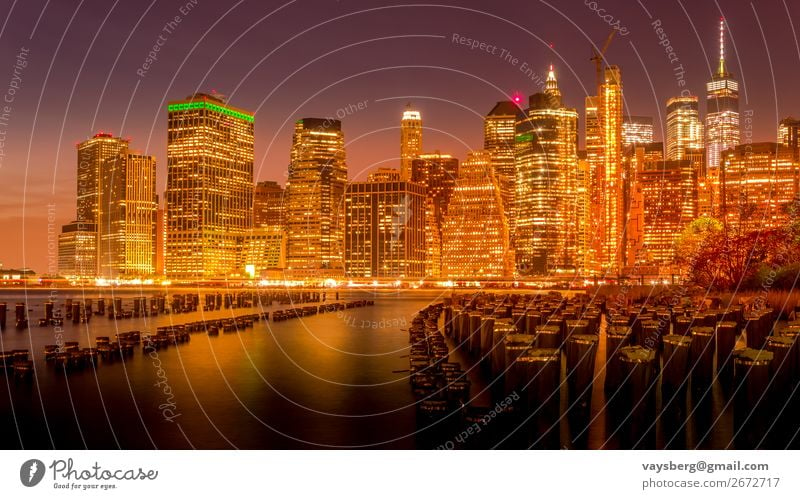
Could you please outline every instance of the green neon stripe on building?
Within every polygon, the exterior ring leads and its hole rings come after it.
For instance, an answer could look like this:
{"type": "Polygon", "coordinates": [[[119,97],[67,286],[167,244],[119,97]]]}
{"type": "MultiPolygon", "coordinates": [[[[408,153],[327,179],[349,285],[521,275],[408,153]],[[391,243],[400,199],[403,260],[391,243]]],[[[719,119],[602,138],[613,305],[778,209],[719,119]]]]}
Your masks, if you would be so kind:
{"type": "Polygon", "coordinates": [[[192,102],[168,105],[168,112],[172,112],[199,109],[206,109],[240,119],[250,122],[254,122],[254,116],[240,112],[218,105],[204,101],[195,101],[192,102]]]}
{"type": "Polygon", "coordinates": [[[525,142],[532,141],[533,139],[533,135],[531,134],[520,134],[522,135],[517,135],[515,138],[516,142],[525,142]]]}

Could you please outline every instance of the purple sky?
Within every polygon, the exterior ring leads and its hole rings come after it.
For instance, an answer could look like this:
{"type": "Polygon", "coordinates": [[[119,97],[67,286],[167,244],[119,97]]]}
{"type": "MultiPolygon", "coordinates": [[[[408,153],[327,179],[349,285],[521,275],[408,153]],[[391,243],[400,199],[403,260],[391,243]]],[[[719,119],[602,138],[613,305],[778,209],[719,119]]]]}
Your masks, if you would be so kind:
{"type": "Polygon", "coordinates": [[[5,268],[25,266],[46,272],[48,253],[48,204],[52,204],[56,228],[75,218],[75,144],[100,130],[131,138],[132,147],[157,156],[160,193],[166,182],[166,103],[198,91],[217,91],[229,96],[231,104],[256,112],[256,179],[285,179],[293,120],[305,116],[343,116],[350,177],[363,179],[373,166],[398,166],[399,117],[406,102],[411,100],[423,114],[425,150],[439,149],[463,158],[468,150],[482,146],[482,117],[496,101],[518,92],[525,95],[536,91],[549,63],[555,64],[566,104],[582,110],[584,96],[593,92],[595,73],[590,58],[590,42],[601,44],[611,28],[591,7],[600,9],[629,34],[615,38],[607,55],[610,62],[622,66],[626,108],[631,114],[652,116],[663,124],[664,101],[682,90],[651,23],[659,19],[685,71],[686,88],[700,96],[717,60],[717,22],[724,15],[730,27],[729,66],[740,82],[741,110],[753,110],[753,140],[773,140],[779,118],[800,113],[800,52],[795,34],[800,8],[794,0],[691,0],[585,0],[513,1],[442,0],[437,4],[409,4],[380,0],[215,1],[5,0],[0,10],[0,94],[6,96],[12,83],[13,100],[0,118],[0,172],[4,188],[0,203],[0,224],[6,237],[0,248],[0,260],[5,268]],[[137,73],[161,34],[162,47],[143,78],[137,73]],[[453,42],[454,33],[488,44],[486,52],[453,42]],[[28,50],[26,68],[15,70],[18,52],[28,50]],[[178,15],[181,20],[169,33],[163,28],[178,15]],[[523,72],[526,65],[536,72],[532,79],[523,72]],[[517,63],[501,58],[505,49],[517,63]]]}

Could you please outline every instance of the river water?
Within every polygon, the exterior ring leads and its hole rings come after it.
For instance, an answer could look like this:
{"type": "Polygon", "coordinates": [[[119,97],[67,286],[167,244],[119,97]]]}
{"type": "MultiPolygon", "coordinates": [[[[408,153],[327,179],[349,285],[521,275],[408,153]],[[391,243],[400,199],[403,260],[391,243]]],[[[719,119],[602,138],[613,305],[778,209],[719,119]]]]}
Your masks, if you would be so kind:
{"type": "MultiPolygon", "coordinates": [[[[37,324],[51,295],[46,290],[24,292],[3,292],[0,297],[9,307],[8,327],[0,336],[0,350],[29,349],[37,372],[31,380],[17,380],[10,374],[0,375],[1,448],[114,449],[153,449],[434,448],[526,447],[531,443],[514,431],[516,423],[492,422],[495,427],[469,438],[457,438],[464,427],[452,423],[433,424],[418,414],[408,378],[409,326],[416,311],[443,298],[447,292],[428,290],[400,291],[340,291],[340,300],[372,299],[376,305],[278,322],[256,322],[253,328],[211,336],[195,332],[189,342],[147,353],[139,345],[131,357],[114,361],[99,360],[97,369],[87,368],[65,374],[44,360],[44,346],[60,341],[78,341],[82,347],[94,346],[94,338],[134,330],[155,332],[158,326],[288,308],[284,306],[165,315],[115,321],[97,315],[87,324],[64,323],[63,330],[37,324]],[[20,332],[13,327],[14,302],[26,302],[32,326],[20,332]]],[[[601,384],[596,382],[590,408],[576,417],[562,391],[560,413],[552,423],[555,440],[536,441],[543,448],[627,448],[631,447],[720,448],[734,447],[732,409],[716,387],[702,401],[652,419],[652,441],[625,440],[613,418],[620,418],[620,412],[609,412],[601,384]]],[[[454,351],[450,358],[468,369],[474,406],[492,407],[490,384],[462,353],[454,351]]],[[[97,291],[60,290],[55,298],[58,310],[67,298],[80,299],[101,297],[97,291]]],[[[153,296],[153,292],[113,291],[130,309],[133,296],[153,296]]],[[[604,358],[605,341],[601,335],[597,360],[604,358]]],[[[598,380],[602,381],[601,362],[597,362],[598,380]]],[[[102,296],[110,297],[111,290],[102,290],[102,296]]]]}
{"type": "MultiPolygon", "coordinates": [[[[65,375],[44,359],[44,345],[56,343],[55,335],[63,334],[63,341],[79,341],[82,348],[94,343],[94,338],[132,330],[155,331],[157,326],[252,313],[261,309],[242,309],[170,315],[115,321],[97,315],[87,324],[64,323],[63,332],[36,324],[50,295],[45,292],[30,292],[26,295],[5,293],[0,299],[9,305],[8,327],[2,334],[2,350],[29,349],[37,372],[32,381],[15,381],[10,374],[0,378],[5,387],[0,402],[3,448],[257,448],[356,447],[415,448],[416,412],[407,377],[408,325],[416,312],[439,295],[435,293],[363,293],[341,292],[340,300],[373,298],[376,305],[278,322],[257,322],[252,329],[210,337],[202,333],[192,334],[191,341],[149,354],[138,347],[132,357],[110,363],[99,360],[97,370],[89,368],[65,375]],[[26,301],[31,321],[29,332],[14,330],[13,312],[16,301],[26,301]]],[[[65,298],[96,298],[98,294],[61,291],[56,302],[63,305],[65,298]]],[[[149,293],[116,291],[130,309],[130,298],[149,293]]],[[[273,310],[287,307],[275,304],[273,310]]]]}

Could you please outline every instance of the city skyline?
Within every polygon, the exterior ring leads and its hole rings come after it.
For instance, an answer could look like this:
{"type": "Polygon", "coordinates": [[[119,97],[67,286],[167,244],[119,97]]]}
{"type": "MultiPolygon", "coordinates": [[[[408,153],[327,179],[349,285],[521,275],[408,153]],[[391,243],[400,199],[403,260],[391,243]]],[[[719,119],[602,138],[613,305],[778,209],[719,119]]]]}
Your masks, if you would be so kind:
{"type": "MultiPolygon", "coordinates": [[[[703,134],[697,96],[672,97],[666,101],[667,142],[652,142],[651,119],[639,116],[622,119],[622,70],[612,65],[605,67],[598,98],[586,98],[585,116],[597,116],[597,122],[586,121],[585,135],[599,134],[598,152],[578,151],[578,111],[564,107],[555,69],[551,63],[543,92],[530,95],[528,109],[523,110],[519,99],[497,103],[484,119],[484,148],[469,153],[470,169],[462,171],[457,159],[439,151],[423,154],[421,116],[408,102],[400,120],[400,168],[375,167],[365,183],[349,180],[341,120],[308,118],[297,120],[286,189],[274,181],[252,182],[253,113],[227,105],[224,96],[199,93],[169,104],[169,176],[162,242],[157,217],[160,207],[155,189],[155,157],[129,152],[129,141],[104,132],[78,145],[77,220],[64,226],[59,237],[59,275],[70,278],[189,279],[265,277],[264,271],[279,270],[288,278],[524,278],[568,271],[576,276],[622,276],[641,265],[655,265],[655,275],[674,262],[676,238],[701,212],[739,226],[745,210],[782,221],[781,209],[798,194],[797,149],[788,118],[780,122],[777,139],[783,142],[754,144],[763,160],[753,161],[743,147],[722,148],[723,165],[706,165],[707,148],[716,147],[714,136],[703,134]],[[759,193],[748,186],[757,178],[769,179],[779,196],[773,201],[769,189],[759,193]],[[93,223],[96,240],[80,239],[78,232],[93,223]],[[164,267],[156,269],[157,248],[164,247],[164,267]],[[94,273],[82,260],[95,250],[94,273]],[[707,188],[708,201],[698,193],[707,188]]],[[[719,75],[729,78],[722,54],[719,75]]]]}
{"type": "Polygon", "coordinates": [[[703,134],[697,96],[667,99],[667,142],[652,142],[648,117],[631,117],[627,122],[644,124],[645,130],[624,129],[622,71],[612,64],[604,68],[598,98],[586,98],[585,116],[598,118],[586,122],[583,132],[599,145],[579,152],[578,111],[564,107],[554,66],[550,64],[544,91],[531,95],[524,111],[519,98],[495,104],[484,120],[484,150],[471,151],[465,163],[439,151],[423,154],[421,116],[408,103],[400,121],[400,168],[376,167],[364,183],[349,179],[341,120],[308,117],[296,121],[286,189],[274,181],[253,182],[254,114],[228,105],[223,96],[198,93],[168,104],[170,150],[163,241],[159,241],[158,197],[155,191],[155,157],[128,151],[130,141],[103,132],[78,145],[76,199],[77,220],[64,226],[59,237],[59,275],[71,278],[155,278],[186,280],[217,278],[265,277],[264,271],[277,270],[290,278],[516,279],[567,272],[575,276],[621,277],[643,265],[654,266],[654,275],[681,273],[672,268],[677,237],[699,214],[716,217],[733,228],[758,228],[758,213],[768,228],[779,228],[799,192],[797,133],[792,119],[781,120],[775,143],[737,144],[723,150],[720,165],[706,165],[707,150],[714,138],[703,134]],[[164,273],[156,273],[157,248],[164,247],[164,273]],[[95,251],[94,273],[84,260],[95,251]],[[95,231],[94,241],[80,236],[95,231]]]}
{"type": "MultiPolygon", "coordinates": [[[[461,159],[465,158],[468,151],[481,149],[480,124],[487,109],[487,104],[515,95],[528,95],[543,87],[547,67],[552,61],[558,69],[566,106],[578,108],[580,122],[584,120],[582,100],[585,96],[593,93],[591,87],[592,73],[591,66],[583,55],[592,44],[600,45],[608,29],[602,25],[591,24],[592,33],[578,45],[572,46],[570,42],[561,43],[557,40],[553,42],[554,48],[547,46],[514,47],[515,54],[541,78],[541,82],[530,79],[519,81],[515,84],[504,84],[482,91],[480,99],[474,98],[479,94],[473,89],[470,98],[465,98],[457,87],[452,87],[452,96],[474,110],[474,122],[465,119],[449,105],[445,113],[438,106],[445,97],[438,91],[427,95],[423,92],[420,98],[408,98],[408,94],[419,93],[407,91],[402,92],[403,88],[420,87],[416,82],[401,78],[391,85],[396,95],[405,95],[404,99],[380,97],[358,100],[349,98],[344,101],[334,96],[324,101],[317,99],[315,107],[324,109],[330,103],[337,103],[324,112],[318,113],[301,111],[286,120],[303,116],[334,116],[343,115],[349,166],[349,180],[363,179],[369,170],[383,165],[394,166],[399,160],[400,155],[395,146],[399,125],[394,118],[397,109],[410,100],[421,113],[425,124],[424,151],[440,150],[461,159]],[[368,148],[373,159],[365,156],[363,146],[374,136],[384,136],[379,142],[391,143],[392,147],[379,147],[380,144],[371,144],[368,148]],[[457,140],[453,144],[453,138],[446,135],[450,129],[457,140]],[[371,134],[370,129],[380,131],[371,134]]],[[[146,154],[154,156],[158,165],[157,178],[157,191],[160,196],[164,193],[166,154],[162,154],[161,134],[154,132],[140,134],[132,133],[136,129],[126,125],[121,127],[105,126],[100,123],[107,116],[117,116],[126,108],[135,122],[142,113],[140,106],[128,107],[129,100],[120,100],[116,108],[96,113],[95,127],[80,134],[70,134],[73,120],[67,121],[63,132],[54,134],[63,138],[70,136],[89,136],[100,130],[111,130],[121,136],[132,139],[146,154]]],[[[17,243],[4,250],[0,258],[6,268],[25,265],[44,274],[47,267],[46,243],[37,245],[32,242],[46,240],[46,218],[42,212],[44,204],[40,202],[38,211],[32,206],[27,206],[25,223],[29,226],[25,238],[34,238],[26,244],[27,252],[23,255],[19,231],[14,232],[13,237],[17,243]]],[[[687,85],[694,95],[704,95],[704,86],[717,69],[715,44],[717,36],[716,24],[719,17],[711,14],[706,16],[692,16],[699,31],[698,40],[707,54],[704,63],[696,66],[707,66],[704,71],[695,71],[687,85]]],[[[286,149],[276,147],[283,140],[271,133],[264,141],[257,137],[254,165],[254,180],[277,180],[281,183],[285,182],[286,149]],[[263,147],[269,148],[269,155],[276,158],[265,165],[263,147]],[[265,166],[269,166],[270,173],[266,173],[265,166]]],[[[666,126],[663,105],[664,98],[671,94],[677,94],[677,84],[663,92],[654,89],[658,103],[642,104],[642,100],[657,101],[653,98],[642,99],[642,92],[626,91],[624,96],[625,108],[623,115],[650,116],[655,120],[655,140],[663,140],[666,126]]],[[[728,47],[733,59],[729,65],[742,86],[740,90],[742,102],[756,100],[753,90],[745,91],[747,83],[753,88],[757,85],[747,77],[753,71],[742,71],[740,65],[753,60],[741,56],[739,52],[747,49],[735,43],[737,16],[741,19],[741,13],[731,12],[726,18],[726,24],[732,24],[731,35],[733,47],[728,47]]],[[[762,111],[754,113],[753,140],[764,140],[775,141],[777,120],[793,115],[798,106],[791,105],[791,97],[780,100],[789,104],[779,107],[779,115],[776,120],[767,119],[762,111]]],[[[628,40],[618,37],[607,54],[610,63],[620,60],[627,89],[629,81],[641,82],[640,68],[636,64],[639,60],[630,60],[620,53],[628,40]]],[[[257,129],[268,128],[270,133],[281,120],[270,119],[272,114],[269,107],[262,109],[257,105],[252,107],[246,103],[247,94],[240,92],[229,92],[231,105],[254,109],[259,118],[257,129]]],[[[51,190],[54,194],[43,197],[57,202],[57,227],[70,222],[75,218],[67,214],[67,208],[71,195],[61,187],[71,182],[58,180],[51,190]]],[[[488,62],[501,62],[491,70],[500,77],[510,70],[520,73],[519,68],[502,61],[487,60],[477,59],[479,54],[466,47],[466,54],[459,55],[467,62],[478,65],[488,62]]],[[[664,48],[649,38],[645,38],[636,45],[639,50],[650,49],[654,60],[659,51],[652,51],[651,45],[660,50],[664,48]]],[[[164,105],[170,99],[182,98],[198,85],[189,85],[188,91],[170,90],[163,98],[164,105]]],[[[36,188],[27,190],[26,198],[28,203],[42,195],[36,193],[48,189],[45,181],[36,188]]],[[[448,27],[441,42],[448,44],[447,50],[461,49],[460,44],[452,41],[448,27]]],[[[58,162],[59,178],[71,169],[62,157],[58,162]]],[[[153,122],[160,127],[164,126],[163,110],[153,115],[153,122]]],[[[589,22],[592,18],[577,10],[571,14],[589,22]]],[[[662,25],[666,27],[669,13],[661,12],[662,25]]],[[[690,60],[691,51],[687,50],[680,53],[684,60],[690,60]]],[[[201,91],[214,89],[217,85],[209,84],[197,89],[201,91]]],[[[579,133],[580,149],[585,147],[584,133],[579,133]]],[[[500,31],[487,31],[487,38],[497,37],[500,31]]],[[[705,120],[705,106],[700,105],[701,119],[705,120]]],[[[16,217],[13,210],[5,210],[6,216],[16,217]]],[[[788,79],[775,77],[779,86],[788,79]]],[[[363,85],[353,85],[363,94],[363,85]]],[[[469,30],[460,30],[465,33],[476,31],[474,26],[469,30]]],[[[666,59],[653,70],[666,65],[666,59]]],[[[15,186],[9,199],[15,199],[15,186]]],[[[217,88],[226,93],[226,87],[221,85],[217,88]]],[[[666,82],[656,80],[656,87],[666,82]]],[[[641,34],[655,37],[654,32],[641,34]]],[[[684,30],[686,26],[682,26],[672,31],[684,30]]],[[[110,102],[104,101],[104,107],[110,107],[110,102]]],[[[143,84],[153,81],[145,77],[143,84]]],[[[44,18],[45,24],[50,19],[48,14],[44,18]]],[[[335,87],[344,89],[346,85],[340,84],[335,87]]],[[[19,112],[13,116],[19,121],[19,112]]],[[[580,2],[576,7],[585,8],[580,2]]],[[[287,124],[279,129],[290,128],[287,124]]],[[[13,146],[6,149],[12,152],[13,146]]],[[[281,130],[279,136],[285,136],[281,130]]]]}

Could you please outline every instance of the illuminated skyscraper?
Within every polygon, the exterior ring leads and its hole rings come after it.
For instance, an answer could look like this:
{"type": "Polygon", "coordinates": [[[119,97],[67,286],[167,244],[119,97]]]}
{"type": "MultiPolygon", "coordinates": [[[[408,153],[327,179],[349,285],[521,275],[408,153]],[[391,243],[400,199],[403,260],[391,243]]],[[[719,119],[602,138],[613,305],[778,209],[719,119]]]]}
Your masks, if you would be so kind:
{"type": "Polygon", "coordinates": [[[423,154],[412,162],[412,181],[424,185],[426,192],[426,277],[439,277],[441,273],[441,229],[443,217],[446,212],[459,170],[459,163],[457,158],[437,152],[427,154],[423,154]]]}
{"type": "Polygon", "coordinates": [[[165,254],[166,250],[165,246],[166,242],[166,210],[159,206],[156,216],[156,234],[155,238],[156,244],[155,267],[155,272],[157,276],[162,277],[165,275],[165,254]]]}
{"type": "Polygon", "coordinates": [[[372,171],[368,174],[368,182],[401,182],[401,175],[400,170],[393,168],[384,168],[380,167],[372,171]]]}
{"type": "Polygon", "coordinates": [[[797,163],[793,161],[793,153],[790,148],[776,143],[766,142],[762,143],[744,144],[723,152],[721,160],[719,214],[728,227],[748,231],[781,227],[789,221],[790,214],[789,207],[798,194],[798,180],[800,174],[797,163]]]}
{"type": "Polygon", "coordinates": [[[253,208],[254,228],[267,227],[283,227],[285,222],[285,191],[276,181],[261,181],[255,185],[253,201],[253,208]]]}
{"type": "Polygon", "coordinates": [[[97,228],[95,224],[90,222],[74,221],[69,224],[64,225],[58,239],[58,272],[60,276],[71,279],[95,279],[97,272],[97,228]]]}
{"type": "Polygon", "coordinates": [[[512,231],[512,241],[514,226],[514,202],[516,173],[514,161],[515,147],[514,137],[516,124],[523,116],[523,112],[515,102],[509,101],[502,101],[497,103],[487,115],[484,121],[484,149],[489,152],[493,169],[503,191],[503,199],[506,212],[506,216],[512,231]]]}
{"type": "Polygon", "coordinates": [[[565,269],[576,269],[576,256],[579,252],[578,245],[579,224],[577,218],[579,198],[578,192],[577,121],[577,110],[563,107],[552,67],[545,92],[532,95],[524,117],[517,123],[515,164],[516,168],[516,186],[515,209],[516,216],[515,247],[517,271],[522,275],[540,274],[565,269]]]}
{"type": "Polygon", "coordinates": [[[703,148],[703,140],[702,124],[699,115],[698,97],[694,96],[670,98],[667,102],[666,144],[668,160],[677,160],[684,159],[686,148],[703,148]]]}
{"type": "Polygon", "coordinates": [[[588,210],[588,217],[585,227],[585,248],[584,269],[587,273],[595,275],[601,272],[603,242],[605,235],[604,228],[605,220],[603,201],[604,170],[603,165],[603,144],[598,113],[598,106],[599,98],[595,96],[586,96],[585,101],[585,119],[584,123],[587,171],[588,195],[590,200],[588,210]]]}
{"type": "Polygon", "coordinates": [[[593,171],[601,169],[603,161],[603,139],[601,134],[599,117],[598,112],[598,102],[599,100],[597,96],[587,96],[585,99],[585,133],[586,159],[590,167],[593,171]]]}
{"type": "Polygon", "coordinates": [[[419,111],[413,110],[409,102],[403,114],[401,125],[401,178],[404,180],[410,180],[412,173],[412,161],[419,157],[422,150],[422,121],[419,111]]]}
{"type": "Polygon", "coordinates": [[[77,179],[77,220],[93,223],[97,222],[98,196],[100,181],[100,167],[105,160],[116,157],[127,149],[129,144],[129,140],[116,137],[109,133],[99,132],[91,138],[77,145],[78,156],[77,179]]]}
{"type": "Polygon", "coordinates": [[[441,231],[436,219],[436,211],[434,201],[430,198],[426,196],[425,209],[425,276],[429,278],[437,278],[441,277],[441,260],[442,246],[441,231]]]}
{"type": "Polygon", "coordinates": [[[714,174],[720,165],[721,153],[725,150],[738,145],[740,141],[738,83],[727,69],[724,48],[724,28],[725,22],[723,18],[719,25],[719,33],[720,55],[717,71],[706,85],[707,96],[706,134],[705,139],[706,145],[707,167],[709,174],[714,174]]]}
{"type": "Polygon", "coordinates": [[[650,273],[670,274],[669,268],[675,256],[675,240],[689,223],[697,217],[697,171],[691,160],[665,161],[644,160],[636,162],[631,189],[631,200],[630,223],[628,233],[631,244],[628,265],[637,265],[642,271],[642,266],[648,265],[655,267],[650,273]]]}
{"type": "Polygon", "coordinates": [[[591,174],[589,164],[584,153],[579,152],[579,157],[577,165],[577,182],[575,207],[576,211],[575,217],[577,221],[576,231],[577,243],[577,251],[575,265],[577,271],[582,272],[586,270],[590,252],[591,252],[591,211],[592,207],[591,192],[591,174]]]}
{"type": "Polygon", "coordinates": [[[304,118],[295,123],[286,193],[287,202],[286,219],[288,237],[287,252],[287,267],[293,275],[313,277],[339,277],[343,276],[344,224],[343,202],[347,179],[347,169],[343,134],[340,120],[314,118],[304,118]]]}
{"type": "Polygon", "coordinates": [[[608,275],[618,275],[621,271],[625,240],[624,233],[625,218],[624,213],[624,197],[622,167],[622,141],[623,91],[620,67],[612,65],[605,68],[603,82],[600,87],[598,107],[598,119],[603,152],[602,157],[602,186],[599,195],[603,209],[603,230],[601,265],[602,272],[608,275]]]}
{"type": "Polygon", "coordinates": [[[796,162],[800,161],[800,120],[789,117],[780,121],[778,131],[778,143],[790,148],[793,152],[793,157],[796,162]]]}
{"type": "Polygon", "coordinates": [[[425,276],[425,210],[426,194],[424,186],[412,182],[395,180],[373,180],[366,182],[353,182],[348,185],[345,196],[345,271],[347,277],[368,278],[420,278],[425,276]]]}
{"type": "Polygon", "coordinates": [[[241,239],[252,225],[254,133],[254,118],[252,113],[230,106],[220,97],[203,94],[195,94],[182,101],[169,102],[168,109],[167,178],[166,199],[167,221],[166,260],[165,264],[167,277],[177,279],[222,277],[239,272],[241,257],[241,239]]]}
{"type": "Polygon", "coordinates": [[[252,278],[258,278],[269,277],[269,271],[277,271],[286,268],[286,251],[287,241],[285,228],[278,225],[265,225],[250,229],[245,236],[241,236],[242,254],[242,261],[240,267],[244,274],[252,278]]]}
{"type": "Polygon", "coordinates": [[[654,136],[653,118],[641,116],[625,116],[623,120],[622,134],[624,147],[636,144],[652,143],[654,136]]]}
{"type": "Polygon", "coordinates": [[[509,239],[510,233],[505,213],[500,185],[494,175],[491,164],[491,154],[487,151],[476,151],[470,153],[467,160],[461,164],[455,187],[442,225],[442,277],[451,279],[492,278],[512,277],[514,262],[509,239]]]}
{"type": "Polygon", "coordinates": [[[640,254],[643,242],[643,205],[640,187],[636,182],[638,172],[644,169],[645,162],[652,164],[664,161],[663,142],[654,142],[652,143],[636,144],[625,148],[623,154],[625,205],[624,209],[626,216],[625,235],[626,247],[623,261],[624,273],[638,273],[641,269],[637,266],[643,261],[640,254]]]}
{"type": "Polygon", "coordinates": [[[97,223],[99,276],[106,278],[135,278],[150,277],[155,274],[156,231],[158,204],[156,190],[156,162],[154,157],[126,151],[101,163],[97,223]]]}

